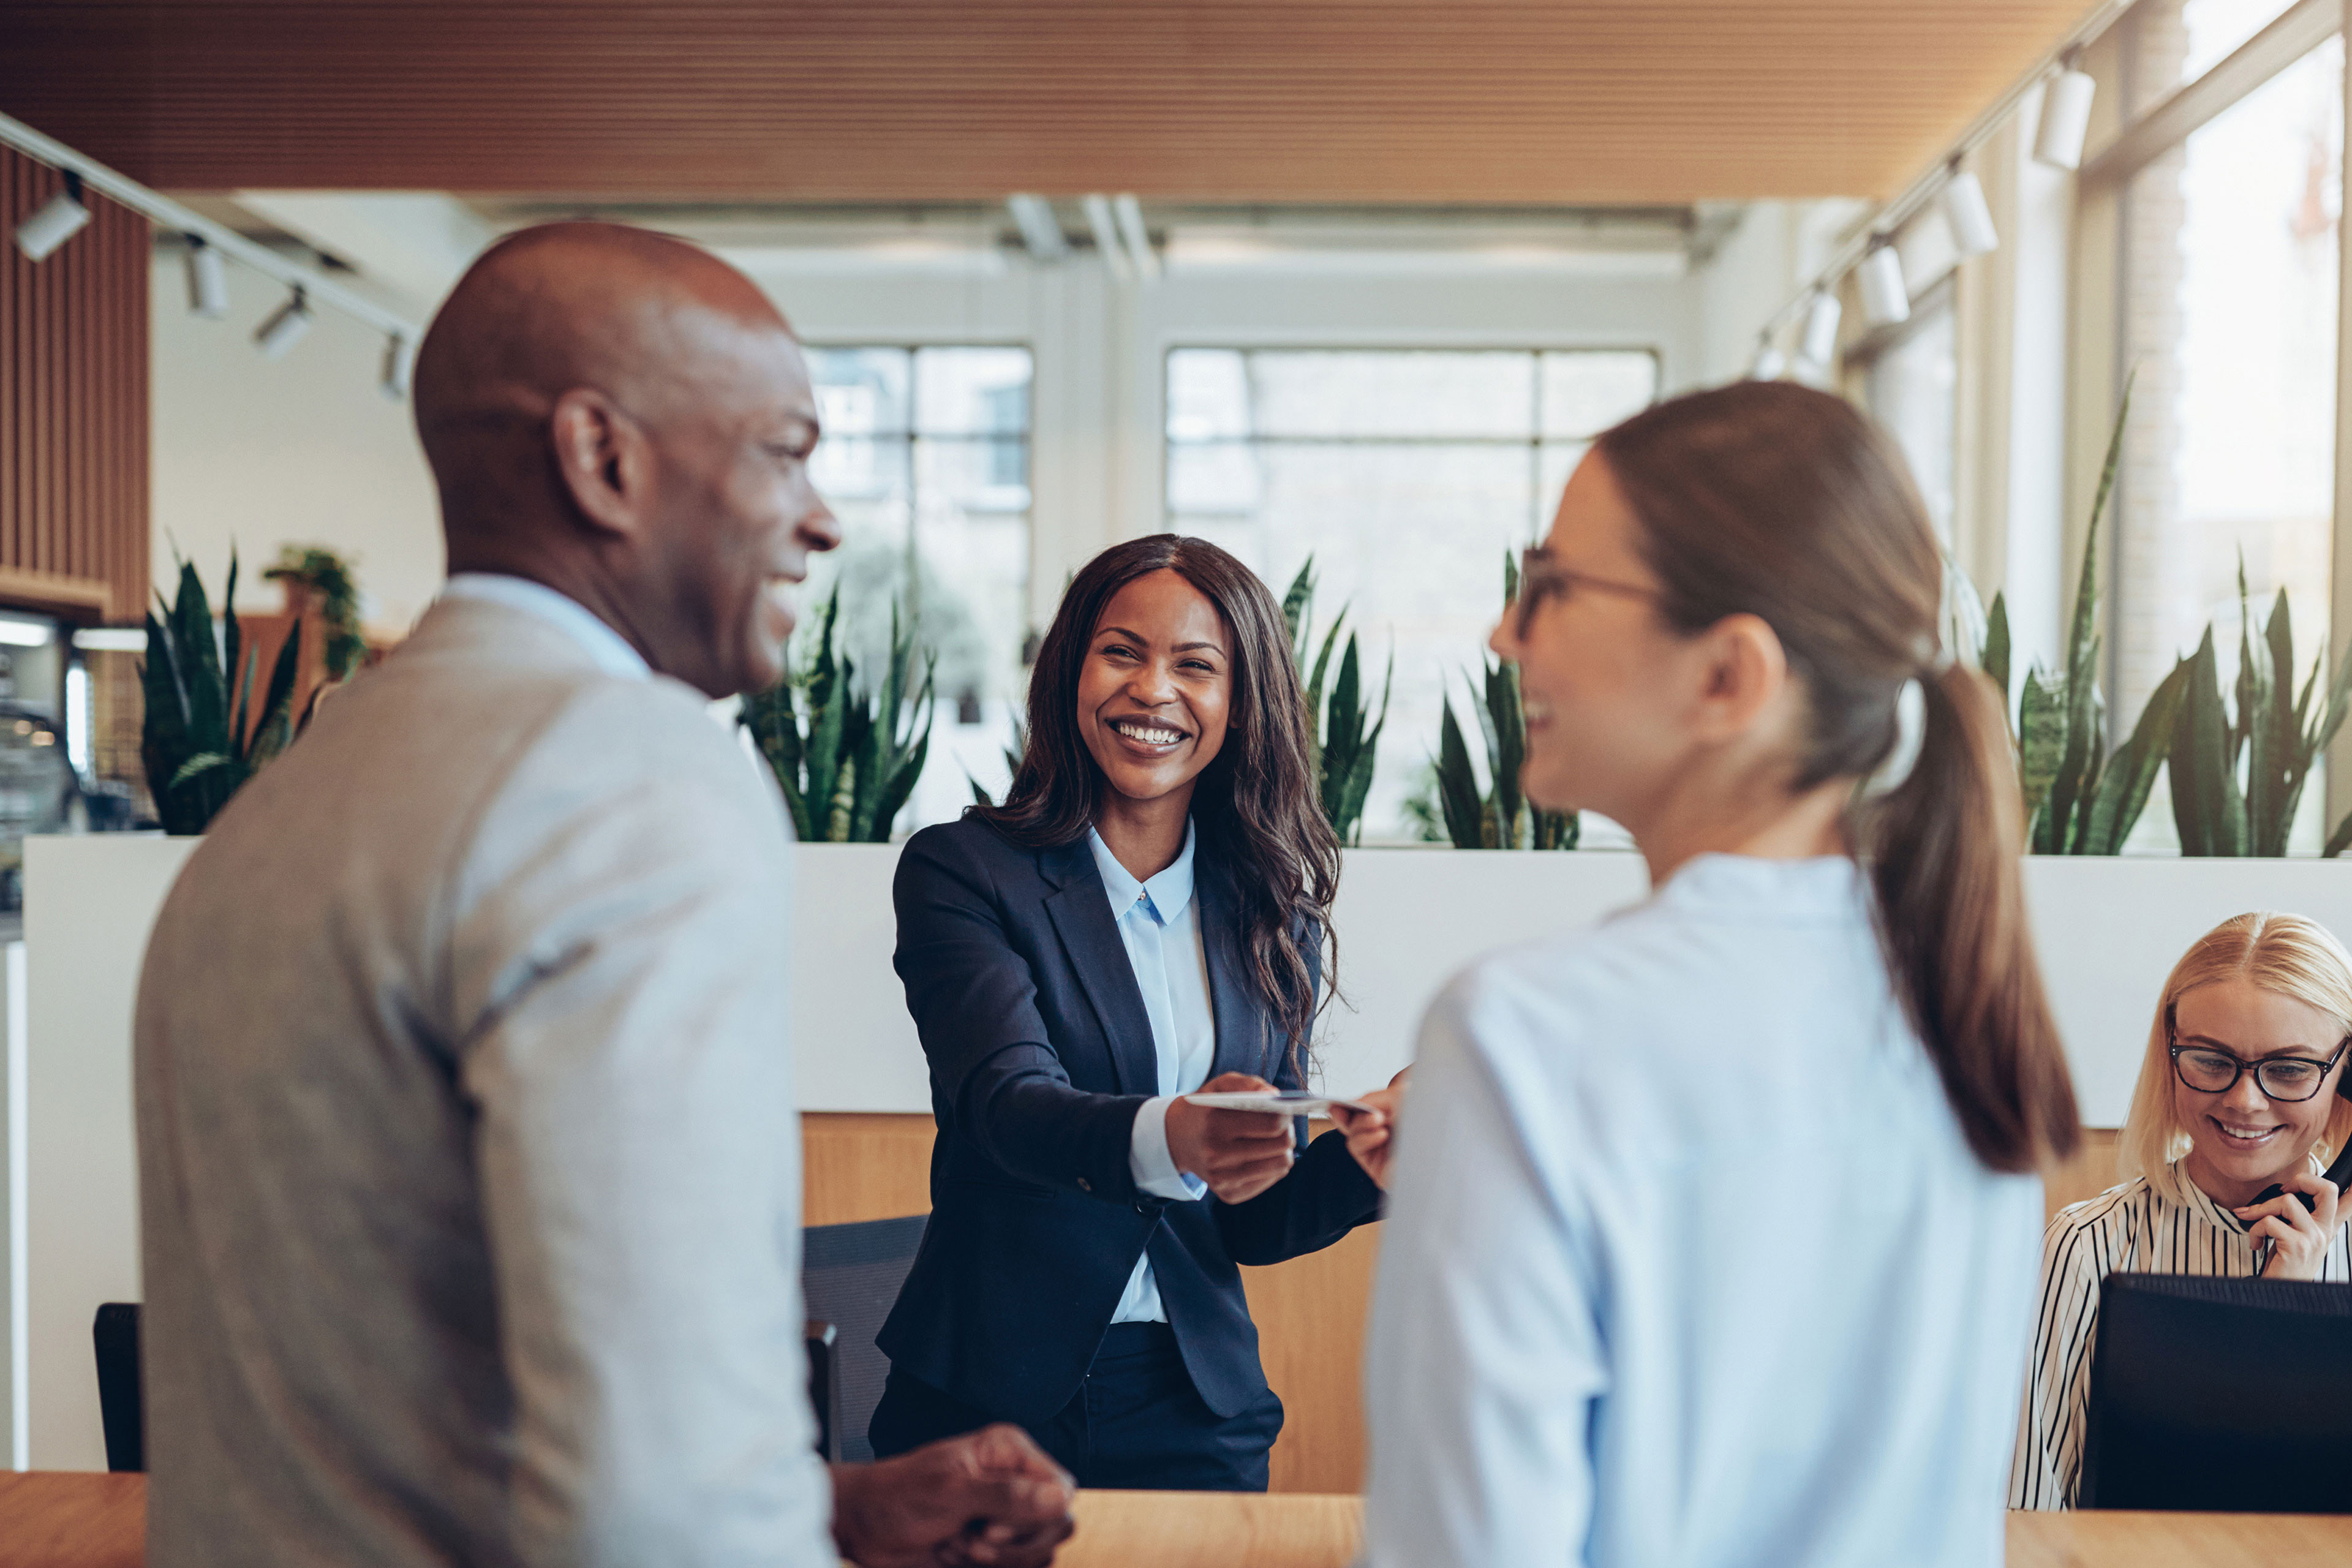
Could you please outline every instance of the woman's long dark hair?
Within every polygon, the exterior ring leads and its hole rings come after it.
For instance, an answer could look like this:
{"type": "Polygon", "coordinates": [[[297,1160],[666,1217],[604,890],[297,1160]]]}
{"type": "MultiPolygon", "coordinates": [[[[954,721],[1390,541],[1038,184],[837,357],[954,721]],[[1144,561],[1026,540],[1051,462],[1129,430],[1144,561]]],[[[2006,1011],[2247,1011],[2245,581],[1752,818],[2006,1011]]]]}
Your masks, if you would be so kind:
{"type": "Polygon", "coordinates": [[[2077,1101],[2027,931],[2021,887],[2022,808],[2000,695],[1984,677],[1942,657],[1939,643],[1941,561],[1927,515],[1900,455],[1879,429],[1842,399],[1789,383],[1749,382],[1674,399],[1638,415],[1600,437],[1595,448],[1638,521],[1643,556],[1664,587],[1660,608],[1669,624],[1693,634],[1734,613],[1754,614],[1773,627],[1808,695],[1812,731],[1795,788],[1874,773],[1896,748],[1898,694],[1914,679],[1924,692],[1924,736],[1907,779],[1878,801],[1858,804],[1849,832],[1875,884],[1880,930],[1900,994],[1932,1058],[1969,1146],[1989,1168],[2014,1173],[2043,1167],[2072,1153],[2079,1142],[2077,1101]]]}
{"type": "Polygon", "coordinates": [[[1337,961],[1329,915],[1340,868],[1338,837],[1323,813],[1309,760],[1308,716],[1280,606],[1260,579],[1230,553],[1201,539],[1160,533],[1113,546],[1090,561],[1071,582],[1037,655],[1030,687],[1025,748],[1004,803],[971,809],[1015,843],[1040,847],[1064,846],[1083,837],[1097,817],[1107,781],[1081,738],[1076,711],[1080,679],[1096,628],[1110,600],[1129,583],[1159,570],[1174,570],[1208,599],[1231,634],[1231,728],[1217,755],[1196,783],[1191,807],[1199,840],[1225,869],[1238,898],[1250,983],[1266,1010],[1288,1033],[1295,1059],[1303,1068],[1307,1038],[1318,1006],[1310,960],[1319,948],[1337,961]]]}

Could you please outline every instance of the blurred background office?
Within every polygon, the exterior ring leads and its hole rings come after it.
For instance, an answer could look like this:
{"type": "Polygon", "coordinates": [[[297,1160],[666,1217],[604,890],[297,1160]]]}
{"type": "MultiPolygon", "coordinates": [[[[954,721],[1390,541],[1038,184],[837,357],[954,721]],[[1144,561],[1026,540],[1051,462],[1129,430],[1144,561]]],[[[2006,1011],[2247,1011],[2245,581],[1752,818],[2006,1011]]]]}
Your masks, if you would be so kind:
{"type": "MultiPolygon", "coordinates": [[[[1230,548],[1281,593],[1313,564],[1300,634],[1310,663],[1336,626],[1327,703],[1353,634],[1361,789],[1328,794],[1350,844],[1623,847],[1606,821],[1543,823],[1497,790],[1483,644],[1503,601],[1506,554],[1537,537],[1591,437],[1663,395],[1747,375],[1794,377],[1851,396],[1897,434],[1953,564],[1959,653],[1990,656],[1984,613],[1999,596],[2017,702],[2068,677],[2097,684],[2114,750],[2210,631],[2210,685],[2238,714],[2241,633],[2261,659],[2291,626],[2293,686],[2352,644],[2352,551],[2338,551],[2345,49],[2336,0],[1838,0],[1800,6],[1601,0],[1556,5],[585,5],[15,4],[0,11],[0,900],[13,901],[19,836],[155,824],[173,781],[150,774],[146,610],[190,563],[268,676],[299,614],[302,689],[397,642],[436,593],[443,567],[433,492],[404,404],[407,353],[459,269],[503,231],[583,215],[663,227],[713,247],[768,289],[809,343],[825,427],[816,478],[848,530],[807,596],[841,595],[836,645],[867,702],[894,661],[932,684],[891,738],[929,737],[901,809],[806,824],[803,836],[897,839],[1004,786],[1028,659],[1073,570],[1110,542],[1171,528],[1230,548]],[[2128,383],[2116,479],[2089,574],[2096,649],[2069,644],[2096,491],[2128,383]]],[[[37,998],[11,1030],[9,1451],[17,1466],[84,1452],[82,1428],[45,1458],[30,1393],[53,1279],[77,1357],[107,1273],[74,1248],[120,1229],[121,1194],[70,1161],[111,1144],[59,1131],[53,1217],[26,1195],[44,1131],[42,1032],[114,1026],[37,998]]],[[[1356,1337],[1372,1237],[1251,1279],[1271,1374],[1297,1411],[1274,1461],[1276,1489],[1349,1490],[1357,1484],[1356,1337]]],[[[912,1036],[805,1065],[814,1224],[919,1214],[929,1122],[912,1036]]],[[[2174,873],[2183,854],[2319,856],[2352,809],[2352,764],[2338,736],[2264,818],[2216,826],[2159,766],[2130,832],[2097,847],[2174,873]]],[[[2036,919],[2076,949],[2046,956],[2094,1126],[2119,1123],[2150,979],[2113,958],[2128,935],[2046,907],[2036,919]]],[[[1360,969],[1360,1014],[1334,1016],[1349,1080],[1380,1081],[1471,921],[1404,963],[1360,969]]],[[[2198,894],[2149,948],[2157,974],[2189,935],[2253,902],[2315,909],[2295,884],[2272,895],[2198,894]]],[[[884,937],[838,984],[877,1028],[904,1029],[884,937]]],[[[2074,908],[2162,918],[2166,898],[2065,882],[2074,908]]],[[[144,926],[93,919],[74,931],[134,968],[144,926]]],[[[813,868],[818,895],[872,899],[888,873],[813,868]]],[[[1624,857],[1592,856],[1596,909],[1639,888],[1624,857]]],[[[825,616],[808,615],[797,655],[803,723],[825,616]]],[[[2098,1138],[2083,1190],[2112,1179],[2098,1138]]],[[[1353,854],[1350,887],[1390,886],[1353,854]]]]}

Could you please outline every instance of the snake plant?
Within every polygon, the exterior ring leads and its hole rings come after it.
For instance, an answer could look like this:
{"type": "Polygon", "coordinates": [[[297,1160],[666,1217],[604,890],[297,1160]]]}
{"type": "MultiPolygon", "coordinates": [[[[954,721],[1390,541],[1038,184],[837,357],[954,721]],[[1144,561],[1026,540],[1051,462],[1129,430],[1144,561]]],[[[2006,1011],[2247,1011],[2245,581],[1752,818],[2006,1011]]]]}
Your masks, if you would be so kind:
{"type": "Polygon", "coordinates": [[[1349,631],[1327,703],[1324,684],[1348,615],[1344,605],[1325,636],[1310,668],[1307,658],[1312,643],[1311,618],[1316,583],[1311,553],[1286,592],[1282,607],[1295,661],[1305,687],[1311,757],[1324,813],[1342,843],[1360,842],[1361,821],[1373,773],[1378,739],[1385,724],[1393,674],[1391,652],[1378,717],[1374,717],[1363,685],[1357,635],[1349,631]]]}
{"type": "Polygon", "coordinates": [[[210,603],[194,564],[182,561],[175,600],[146,616],[147,656],[140,668],[143,699],[142,760],[159,817],[169,835],[200,835],[236,791],[290,742],[296,733],[295,690],[301,640],[299,619],[289,626],[258,708],[253,702],[259,652],[246,647],[234,601],[239,566],[232,552],[224,602],[224,637],[216,642],[210,603]]]}
{"type": "Polygon", "coordinates": [[[781,784],[797,834],[803,842],[888,842],[893,824],[923,771],[935,708],[933,654],[919,653],[912,633],[902,630],[898,605],[893,605],[888,658],[879,692],[859,689],[853,660],[835,647],[840,594],[837,585],[827,601],[813,662],[804,676],[791,676],[743,702],[740,720],[781,784]]]}
{"type": "MultiPolygon", "coordinates": [[[[2116,855],[2143,813],[2156,778],[2170,753],[2189,682],[2179,668],[2158,686],[2126,740],[2112,748],[2109,716],[2097,677],[2097,542],[2118,470],[2131,395],[2128,381],[2110,434],[2089,522],[2062,672],[2035,666],[2024,673],[2013,721],[2030,851],[2048,855],[2116,855]]],[[[1995,595],[1978,665],[2003,693],[2010,689],[2011,646],[2004,596],[1995,595]]]]}
{"type": "MultiPolygon", "coordinates": [[[[2186,693],[2185,717],[2173,736],[2168,763],[2175,816],[2184,855],[2196,857],[2283,856],[2312,765],[2343,724],[2352,695],[2352,652],[2322,692],[2327,654],[2321,648],[2297,694],[2295,653],[2287,594],[2282,587],[2259,640],[2254,636],[2242,562],[2240,567],[2241,642],[2233,714],[2223,700],[2213,630],[2209,626],[2195,654],[2179,663],[2167,683],[2183,682],[2186,693]]],[[[2352,837],[2352,816],[2331,836],[2326,854],[2337,855],[2352,837]]]]}
{"type": "MultiPolygon", "coordinates": [[[[1435,762],[1438,804],[1448,836],[1457,848],[1574,849],[1580,836],[1580,819],[1576,814],[1544,811],[1524,797],[1519,774],[1526,753],[1526,729],[1517,666],[1487,657],[1483,658],[1483,700],[1470,703],[1482,731],[1490,786],[1481,794],[1463,731],[1446,697],[1443,701],[1439,751],[1435,762]]],[[[1504,564],[1506,606],[1517,599],[1517,562],[1507,554],[1504,564]]]]}

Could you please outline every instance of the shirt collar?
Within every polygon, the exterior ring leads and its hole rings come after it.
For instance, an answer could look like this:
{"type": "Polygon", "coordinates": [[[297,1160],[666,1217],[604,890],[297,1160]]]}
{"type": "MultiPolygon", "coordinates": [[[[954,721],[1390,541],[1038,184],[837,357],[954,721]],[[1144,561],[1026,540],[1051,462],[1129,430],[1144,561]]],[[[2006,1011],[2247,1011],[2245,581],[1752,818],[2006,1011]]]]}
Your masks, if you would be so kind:
{"type": "Polygon", "coordinates": [[[450,577],[438,597],[446,600],[489,602],[530,614],[570,636],[604,673],[628,679],[646,679],[652,671],[644,658],[610,626],[575,600],[538,582],[504,574],[462,573],[450,577]]]}
{"type": "Polygon", "coordinates": [[[1163,926],[1173,923],[1183,912],[1194,892],[1195,826],[1188,817],[1185,841],[1175,861],[1146,881],[1139,880],[1122,866],[1097,832],[1089,827],[1088,845],[1098,868],[1115,916],[1122,919],[1141,897],[1149,900],[1150,910],[1163,926]]]}

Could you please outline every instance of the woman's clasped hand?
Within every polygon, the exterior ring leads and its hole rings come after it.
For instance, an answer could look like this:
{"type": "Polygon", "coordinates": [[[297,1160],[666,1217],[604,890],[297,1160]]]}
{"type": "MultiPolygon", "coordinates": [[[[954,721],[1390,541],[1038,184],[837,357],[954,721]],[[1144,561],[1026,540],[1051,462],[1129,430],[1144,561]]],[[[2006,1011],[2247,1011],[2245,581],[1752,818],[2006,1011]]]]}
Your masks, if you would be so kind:
{"type": "Polygon", "coordinates": [[[2265,1278],[2319,1280],[2339,1226],[2339,1191],[2324,1177],[2297,1172],[2284,1179],[2284,1194],[2265,1203],[2234,1209],[2237,1217],[2247,1224],[2250,1237],[2273,1243],[2273,1252],[2263,1274],[2265,1278]],[[2297,1194],[2309,1195],[2309,1207],[2297,1194]]]}

